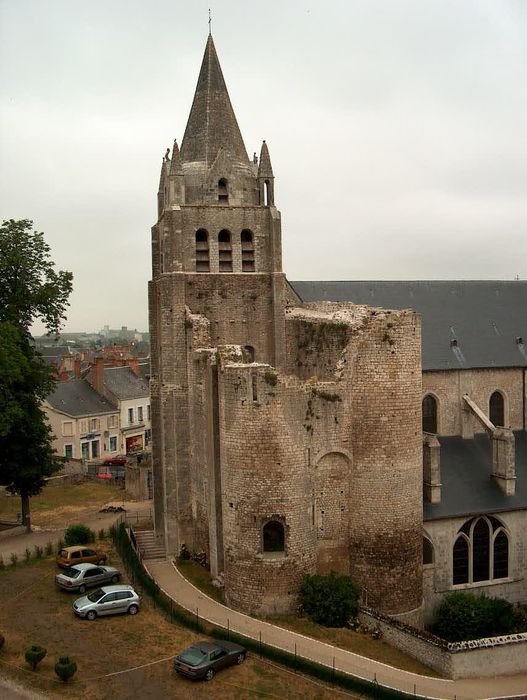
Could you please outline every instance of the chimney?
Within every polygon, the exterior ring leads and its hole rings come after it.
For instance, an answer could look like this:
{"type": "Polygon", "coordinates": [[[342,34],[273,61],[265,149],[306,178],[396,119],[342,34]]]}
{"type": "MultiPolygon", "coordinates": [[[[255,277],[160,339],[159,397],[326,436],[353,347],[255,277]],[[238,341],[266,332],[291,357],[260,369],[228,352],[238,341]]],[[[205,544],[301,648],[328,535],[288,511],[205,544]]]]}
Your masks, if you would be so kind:
{"type": "Polygon", "coordinates": [[[134,358],[128,358],[128,364],[134,375],[139,376],[140,376],[140,370],[139,372],[138,362],[137,358],[133,357],[134,358]]]}
{"type": "Polygon", "coordinates": [[[81,373],[81,361],[80,357],[76,357],[74,361],[74,378],[76,379],[80,379],[81,373]]]}
{"type": "Polygon", "coordinates": [[[514,495],[516,478],[515,467],[515,438],[511,429],[499,427],[490,432],[492,451],[492,476],[495,480],[503,493],[506,495],[514,495]]]}
{"type": "Polygon", "coordinates": [[[90,376],[91,382],[90,382],[94,389],[100,394],[104,394],[104,357],[96,357],[93,361],[90,376]]]}

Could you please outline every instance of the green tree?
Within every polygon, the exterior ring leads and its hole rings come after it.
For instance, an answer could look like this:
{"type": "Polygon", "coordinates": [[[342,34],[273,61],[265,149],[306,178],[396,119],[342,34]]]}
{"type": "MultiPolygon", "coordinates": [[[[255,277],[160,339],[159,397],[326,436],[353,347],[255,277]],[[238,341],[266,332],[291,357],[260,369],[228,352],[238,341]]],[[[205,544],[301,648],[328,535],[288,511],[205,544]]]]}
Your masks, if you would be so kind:
{"type": "Polygon", "coordinates": [[[23,521],[30,530],[29,499],[41,491],[46,478],[62,467],[62,461],[55,453],[52,446],[52,435],[40,403],[51,389],[53,384],[49,369],[34,348],[30,333],[31,324],[38,319],[43,322],[49,334],[57,334],[64,319],[72,284],[72,273],[63,271],[55,271],[49,247],[45,242],[42,233],[34,230],[30,220],[4,221],[0,229],[0,484],[7,486],[10,491],[21,496],[23,521]]]}
{"type": "Polygon", "coordinates": [[[313,622],[329,627],[344,627],[350,619],[356,616],[358,608],[358,598],[360,591],[357,585],[353,583],[349,577],[332,572],[328,575],[305,575],[300,588],[300,603],[303,610],[313,622]]]}

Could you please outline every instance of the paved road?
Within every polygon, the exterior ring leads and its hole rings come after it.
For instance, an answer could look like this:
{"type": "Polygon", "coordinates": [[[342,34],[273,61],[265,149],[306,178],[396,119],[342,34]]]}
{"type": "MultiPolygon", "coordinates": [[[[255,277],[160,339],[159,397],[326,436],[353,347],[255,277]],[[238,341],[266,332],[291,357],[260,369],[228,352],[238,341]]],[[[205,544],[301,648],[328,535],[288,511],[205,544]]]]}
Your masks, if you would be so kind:
{"type": "Polygon", "coordinates": [[[45,700],[46,696],[40,694],[18,685],[13,681],[1,677],[2,673],[2,669],[0,667],[0,697],[3,700],[45,700]]]}
{"type": "MultiPolygon", "coordinates": [[[[20,560],[24,557],[27,547],[34,553],[35,546],[45,547],[51,540],[54,546],[63,538],[65,528],[58,528],[40,529],[35,527],[31,533],[24,533],[5,538],[0,540],[0,557],[7,564],[12,553],[16,553],[20,560]]],[[[88,526],[96,533],[102,529],[107,529],[113,524],[120,514],[97,513],[77,518],[75,522],[79,522],[88,526]]],[[[116,505],[122,505],[125,509],[127,517],[133,521],[136,517],[140,518],[150,512],[152,508],[152,501],[130,502],[116,502],[116,505]]]]}
{"type": "Polygon", "coordinates": [[[422,676],[395,668],[253,618],[233,610],[213,600],[197,589],[181,575],[170,561],[151,560],[146,562],[149,571],[163,590],[180,605],[203,619],[257,640],[261,637],[261,641],[294,653],[296,648],[297,654],[330,667],[334,664],[336,669],[370,680],[376,680],[386,686],[433,698],[465,700],[474,700],[522,695],[527,687],[527,673],[514,676],[459,680],[455,681],[422,676]]]}

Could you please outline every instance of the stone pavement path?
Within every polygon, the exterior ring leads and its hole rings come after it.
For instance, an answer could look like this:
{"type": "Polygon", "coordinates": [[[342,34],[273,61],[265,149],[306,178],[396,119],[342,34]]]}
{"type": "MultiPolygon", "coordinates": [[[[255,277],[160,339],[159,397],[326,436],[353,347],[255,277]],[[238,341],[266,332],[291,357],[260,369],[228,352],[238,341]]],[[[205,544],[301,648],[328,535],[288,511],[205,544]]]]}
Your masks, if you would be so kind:
{"type": "Polygon", "coordinates": [[[385,686],[433,698],[464,700],[475,700],[523,695],[527,690],[527,673],[513,676],[452,681],[423,676],[404,671],[256,619],[233,610],[211,599],[185,579],[170,561],[152,560],[146,562],[147,568],[158,584],[173,600],[202,619],[219,625],[246,636],[288,651],[299,655],[330,667],[334,664],[336,669],[369,680],[376,680],[385,686]]]}

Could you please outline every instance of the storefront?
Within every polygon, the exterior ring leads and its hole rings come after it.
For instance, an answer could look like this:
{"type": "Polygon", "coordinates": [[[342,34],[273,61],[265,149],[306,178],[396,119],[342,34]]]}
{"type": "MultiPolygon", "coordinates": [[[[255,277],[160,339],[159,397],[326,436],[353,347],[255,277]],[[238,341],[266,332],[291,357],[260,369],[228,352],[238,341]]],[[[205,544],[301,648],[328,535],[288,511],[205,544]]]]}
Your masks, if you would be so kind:
{"type": "Polygon", "coordinates": [[[144,445],[143,434],[132,436],[126,438],[126,454],[131,454],[142,451],[144,449],[144,445]]]}

